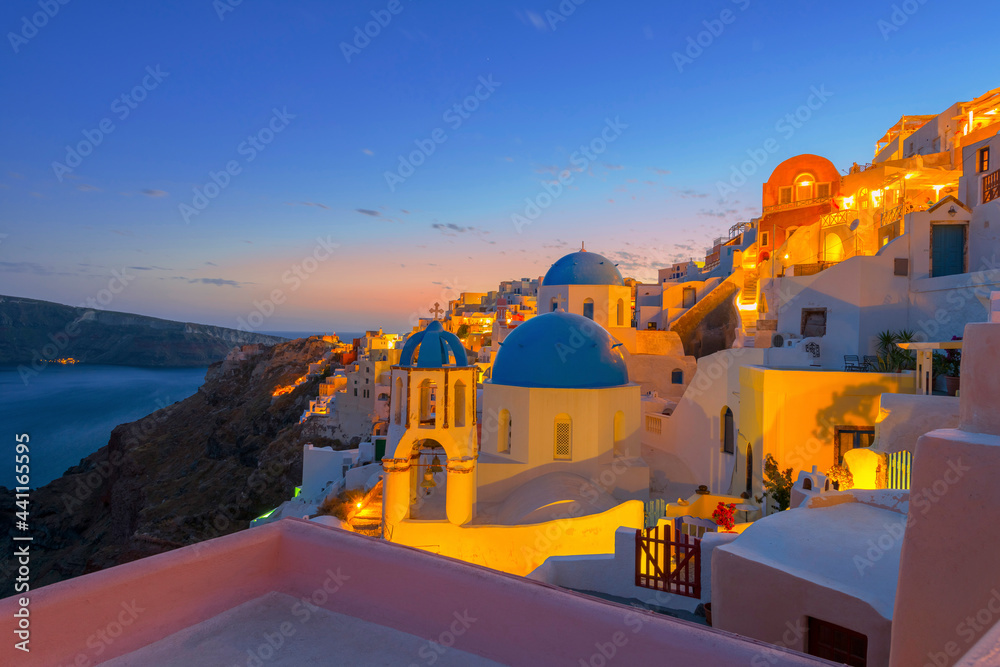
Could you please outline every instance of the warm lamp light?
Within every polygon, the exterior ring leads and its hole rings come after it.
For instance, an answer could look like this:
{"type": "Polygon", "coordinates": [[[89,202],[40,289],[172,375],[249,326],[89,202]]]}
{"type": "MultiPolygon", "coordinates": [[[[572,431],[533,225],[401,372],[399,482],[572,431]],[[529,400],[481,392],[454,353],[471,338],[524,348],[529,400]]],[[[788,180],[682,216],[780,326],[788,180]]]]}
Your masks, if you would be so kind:
{"type": "Polygon", "coordinates": [[[853,208],[855,200],[854,194],[843,198],[843,208],[853,208]]]}
{"type": "Polygon", "coordinates": [[[359,510],[362,506],[362,504],[361,502],[357,502],[359,503],[356,503],[356,506],[359,510]]]}
{"type": "Polygon", "coordinates": [[[908,180],[909,179],[913,178],[916,174],[911,172],[912,173],[907,173],[904,178],[908,180]]]}

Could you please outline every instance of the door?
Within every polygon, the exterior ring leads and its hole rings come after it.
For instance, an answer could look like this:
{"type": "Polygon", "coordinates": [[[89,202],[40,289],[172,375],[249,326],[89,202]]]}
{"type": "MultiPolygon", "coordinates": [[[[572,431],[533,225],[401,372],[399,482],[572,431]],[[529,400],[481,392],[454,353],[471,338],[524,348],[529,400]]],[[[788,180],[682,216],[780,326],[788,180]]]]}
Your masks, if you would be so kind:
{"type": "Polygon", "coordinates": [[[932,277],[960,274],[965,272],[965,244],[966,226],[959,224],[937,224],[932,226],[932,277]]]}
{"type": "Polygon", "coordinates": [[[836,427],[835,436],[835,464],[843,465],[843,455],[849,450],[855,448],[866,448],[871,446],[874,442],[875,435],[874,427],[836,427]]]}

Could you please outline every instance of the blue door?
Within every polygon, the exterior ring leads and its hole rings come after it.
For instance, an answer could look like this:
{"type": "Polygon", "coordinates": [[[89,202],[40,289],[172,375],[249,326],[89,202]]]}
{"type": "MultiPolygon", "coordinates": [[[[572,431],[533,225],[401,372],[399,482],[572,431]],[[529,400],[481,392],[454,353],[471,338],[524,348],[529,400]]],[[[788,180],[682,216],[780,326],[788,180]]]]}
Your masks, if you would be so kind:
{"type": "Polygon", "coordinates": [[[952,275],[964,273],[965,269],[965,226],[953,224],[932,225],[932,277],[952,275]]]}

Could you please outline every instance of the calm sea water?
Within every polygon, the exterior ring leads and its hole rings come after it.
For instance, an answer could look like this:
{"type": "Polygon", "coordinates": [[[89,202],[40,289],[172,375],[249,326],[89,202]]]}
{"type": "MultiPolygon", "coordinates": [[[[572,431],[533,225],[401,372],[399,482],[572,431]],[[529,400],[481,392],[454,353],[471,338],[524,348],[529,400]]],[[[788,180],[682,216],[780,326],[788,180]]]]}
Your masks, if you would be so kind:
{"type": "MultiPolygon", "coordinates": [[[[63,366],[50,364],[25,384],[14,366],[0,366],[0,450],[13,454],[16,433],[28,433],[30,437],[30,471],[32,488],[41,486],[62,475],[65,470],[106,444],[114,427],[119,424],[131,422],[161,408],[194,394],[203,382],[206,368],[145,368],[92,365],[63,366]]],[[[14,463],[12,455],[0,458],[0,485],[13,487],[14,463]]]]}

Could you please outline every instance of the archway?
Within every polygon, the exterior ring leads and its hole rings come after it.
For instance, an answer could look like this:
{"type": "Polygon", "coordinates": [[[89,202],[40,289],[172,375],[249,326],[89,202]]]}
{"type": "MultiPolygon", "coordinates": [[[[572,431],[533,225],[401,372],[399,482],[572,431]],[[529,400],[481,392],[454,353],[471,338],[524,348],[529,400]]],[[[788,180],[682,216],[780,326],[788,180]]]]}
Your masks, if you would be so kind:
{"type": "Polygon", "coordinates": [[[594,300],[590,298],[585,298],[583,305],[583,316],[584,316],[592,320],[594,319],[594,300]]]}
{"type": "Polygon", "coordinates": [[[625,308],[623,299],[618,299],[616,307],[616,323],[618,327],[625,327],[625,308]]]}
{"type": "Polygon", "coordinates": [[[824,242],[824,260],[830,262],[840,262],[844,257],[844,243],[840,236],[835,232],[828,232],[825,237],[824,242]]]}
{"type": "Polygon", "coordinates": [[[410,484],[409,515],[412,520],[447,520],[447,474],[445,469],[448,457],[443,446],[434,439],[424,439],[415,442],[411,451],[410,464],[410,484]]]}
{"type": "Polygon", "coordinates": [[[753,492],[753,452],[752,445],[748,443],[746,457],[746,493],[751,496],[753,492]]]}

